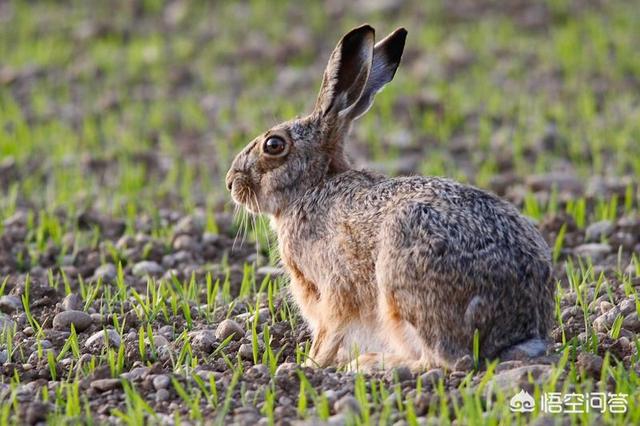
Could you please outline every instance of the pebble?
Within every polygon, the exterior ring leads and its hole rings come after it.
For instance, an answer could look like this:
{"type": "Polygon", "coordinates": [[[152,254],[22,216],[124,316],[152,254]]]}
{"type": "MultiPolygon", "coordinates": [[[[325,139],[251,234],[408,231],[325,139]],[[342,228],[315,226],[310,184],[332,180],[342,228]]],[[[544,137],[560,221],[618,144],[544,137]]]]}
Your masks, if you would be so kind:
{"type": "Polygon", "coordinates": [[[15,326],[15,322],[3,314],[0,314],[0,332],[4,331],[6,329],[11,329],[15,326]]]}
{"type": "Polygon", "coordinates": [[[341,413],[345,414],[350,412],[353,413],[360,413],[360,405],[356,398],[350,395],[346,395],[336,401],[334,405],[334,411],[337,413],[341,413]]]}
{"type": "MultiPolygon", "coordinates": [[[[102,348],[105,344],[105,331],[101,330],[93,334],[85,343],[85,347],[92,349],[98,349],[102,348]]],[[[120,347],[121,339],[118,333],[113,329],[107,329],[106,332],[109,342],[110,346],[120,347]]]]}
{"type": "Polygon", "coordinates": [[[503,391],[506,391],[517,388],[521,388],[529,382],[528,376],[531,375],[533,382],[538,384],[546,382],[550,375],[553,368],[551,365],[541,364],[532,364],[504,371],[494,375],[487,384],[487,394],[491,395],[493,391],[499,389],[503,391]]]}
{"type": "Polygon", "coordinates": [[[194,349],[203,352],[207,353],[211,353],[214,349],[217,342],[216,338],[216,334],[211,330],[200,330],[198,331],[189,332],[190,342],[193,348],[194,349]]]}
{"type": "Polygon", "coordinates": [[[90,385],[92,388],[100,392],[105,392],[114,389],[122,385],[120,379],[108,378],[104,379],[98,379],[91,382],[90,385]]]}
{"type": "Polygon", "coordinates": [[[413,374],[409,368],[405,366],[400,366],[389,370],[388,370],[386,374],[387,378],[391,381],[395,381],[397,377],[399,383],[413,379],[413,374]]]}
{"type": "Polygon", "coordinates": [[[230,319],[226,319],[219,324],[215,332],[215,337],[221,341],[223,341],[230,336],[233,335],[233,340],[237,340],[241,339],[244,335],[244,331],[242,327],[236,322],[230,319]]]}
{"type": "Polygon", "coordinates": [[[73,324],[77,332],[81,332],[87,329],[92,323],[92,319],[90,315],[84,312],[75,310],[69,310],[58,313],[53,320],[53,328],[60,330],[69,330],[73,324]]]}
{"type": "Polygon", "coordinates": [[[161,265],[154,261],[142,261],[135,264],[132,269],[132,273],[134,276],[141,277],[148,275],[155,276],[161,276],[164,271],[161,265]]]}
{"type": "Polygon", "coordinates": [[[62,302],[62,306],[63,310],[68,311],[78,311],[82,309],[82,300],[77,294],[71,293],[64,298],[62,302]]]}
{"type": "Polygon", "coordinates": [[[111,282],[116,280],[117,274],[117,268],[114,264],[110,263],[105,264],[100,266],[95,270],[94,275],[95,280],[101,279],[105,282],[111,282]]]}
{"type": "Polygon", "coordinates": [[[238,355],[239,355],[241,359],[249,361],[253,360],[253,346],[254,345],[246,343],[248,344],[241,344],[238,350],[238,355]]]}
{"type": "Polygon", "coordinates": [[[159,389],[156,393],[156,401],[160,402],[167,401],[169,400],[170,396],[169,391],[166,389],[159,389]]]}
{"type": "Polygon", "coordinates": [[[469,371],[473,368],[474,364],[473,359],[470,355],[464,355],[464,356],[460,358],[455,362],[453,370],[456,371],[460,371],[464,372],[469,371]]]}
{"type": "Polygon", "coordinates": [[[580,371],[585,373],[589,376],[595,378],[599,378],[603,364],[603,358],[595,354],[590,353],[586,352],[580,352],[577,357],[576,365],[580,371]]]}
{"type": "Polygon", "coordinates": [[[587,258],[591,258],[594,263],[601,260],[607,255],[611,252],[612,248],[609,244],[603,243],[586,243],[578,246],[574,248],[575,255],[587,258]]]}
{"type": "Polygon", "coordinates": [[[34,425],[41,422],[45,422],[49,411],[49,405],[43,402],[37,401],[29,403],[25,413],[25,423],[30,425],[34,425]]]}
{"type": "Polygon", "coordinates": [[[444,378],[444,374],[443,370],[439,368],[435,368],[428,371],[420,376],[421,381],[423,384],[430,383],[434,385],[435,385],[441,380],[444,378]]]}
{"type": "Polygon", "coordinates": [[[614,229],[614,225],[611,221],[607,220],[597,222],[593,223],[588,226],[585,231],[585,238],[587,242],[600,242],[604,238],[608,236],[612,233],[614,229]]]}
{"type": "Polygon", "coordinates": [[[158,375],[153,378],[153,385],[156,390],[164,389],[168,388],[170,383],[170,379],[167,375],[161,374],[162,375],[158,375]]]}
{"type": "Polygon", "coordinates": [[[22,302],[20,298],[14,295],[5,295],[0,298],[0,311],[7,314],[11,314],[17,311],[23,310],[22,302]]]}

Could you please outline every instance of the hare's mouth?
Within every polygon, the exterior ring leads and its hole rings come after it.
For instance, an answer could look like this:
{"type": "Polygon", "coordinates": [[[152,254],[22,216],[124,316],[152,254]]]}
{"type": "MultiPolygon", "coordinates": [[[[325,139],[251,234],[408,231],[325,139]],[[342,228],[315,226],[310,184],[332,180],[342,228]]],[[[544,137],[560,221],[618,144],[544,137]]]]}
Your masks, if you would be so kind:
{"type": "Polygon", "coordinates": [[[246,180],[246,178],[240,177],[236,177],[233,181],[231,188],[231,194],[234,201],[252,213],[259,213],[259,207],[256,193],[251,186],[246,180]]]}

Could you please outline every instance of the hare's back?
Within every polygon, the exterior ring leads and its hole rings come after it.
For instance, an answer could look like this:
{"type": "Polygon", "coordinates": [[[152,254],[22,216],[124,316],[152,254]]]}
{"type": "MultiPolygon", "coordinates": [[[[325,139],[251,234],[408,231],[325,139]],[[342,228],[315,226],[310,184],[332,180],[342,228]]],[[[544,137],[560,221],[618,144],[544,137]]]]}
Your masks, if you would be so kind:
{"type": "Polygon", "coordinates": [[[371,188],[374,198],[384,194],[386,199],[383,209],[387,224],[399,229],[398,235],[407,240],[396,242],[404,246],[426,243],[435,250],[435,254],[466,257],[467,260],[491,257],[516,264],[509,265],[516,267],[533,260],[548,262],[548,247],[533,223],[519,213],[515,207],[494,195],[474,187],[458,183],[449,179],[422,177],[411,177],[385,180],[371,188]]]}

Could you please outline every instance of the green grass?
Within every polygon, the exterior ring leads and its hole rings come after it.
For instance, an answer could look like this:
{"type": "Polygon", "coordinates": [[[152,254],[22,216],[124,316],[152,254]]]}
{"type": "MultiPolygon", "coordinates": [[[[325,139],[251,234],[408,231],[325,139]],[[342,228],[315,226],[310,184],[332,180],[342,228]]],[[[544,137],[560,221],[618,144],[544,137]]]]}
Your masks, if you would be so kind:
{"type": "MultiPolygon", "coordinates": [[[[631,179],[622,195],[566,198],[556,187],[546,199],[524,187],[519,208],[537,222],[562,213],[580,230],[597,221],[638,214],[640,162],[640,54],[640,8],[636,1],[612,1],[600,6],[572,7],[583,2],[549,0],[540,3],[547,14],[541,28],[523,27],[521,14],[510,15],[494,8],[470,20],[454,19],[451,5],[410,0],[396,13],[347,10],[332,17],[320,1],[302,5],[296,2],[258,0],[184,3],[184,11],[160,1],[146,0],[133,7],[127,2],[27,2],[12,0],[0,16],[0,165],[11,165],[20,178],[0,181],[0,226],[20,208],[29,208],[25,251],[15,254],[19,272],[28,272],[30,262],[51,245],[64,247],[66,234],[74,238],[73,252],[61,250],[49,274],[49,286],[72,293],[69,280],[59,268],[66,255],[76,255],[81,248],[107,244],[108,260],[119,266],[116,285],[81,281],[79,291],[87,307],[100,298],[102,312],[114,314],[109,325],[125,335],[130,327],[124,321],[124,303],[133,303],[137,320],[137,355],[141,364],[150,366],[161,358],[152,324],[175,324],[181,350],[168,361],[175,375],[170,385],[181,398],[183,408],[173,415],[176,422],[226,421],[245,370],[242,361],[226,355],[230,339],[221,342],[209,359],[198,359],[190,343],[188,332],[231,316],[237,304],[247,304],[253,363],[266,364],[272,377],[282,360],[282,349],[274,348],[269,326],[284,320],[294,332],[301,322],[289,300],[280,298],[285,282],[281,279],[257,279],[254,264],[242,264],[238,295],[231,292],[231,264],[222,261],[225,278],[148,280],[145,290],[135,289],[124,280],[126,253],[105,239],[101,229],[79,229],[75,216],[89,207],[125,221],[128,235],[133,236],[137,217],[149,216],[153,234],[167,249],[171,244],[171,230],[157,212],[162,207],[189,213],[205,210],[207,232],[218,233],[220,216],[233,210],[222,180],[233,157],[251,138],[278,122],[310,111],[327,57],[342,32],[366,20],[378,29],[380,37],[401,24],[409,29],[407,53],[393,83],[377,97],[374,108],[356,124],[348,149],[356,157],[395,173],[395,161],[414,151],[421,157],[415,171],[423,174],[444,175],[487,188],[498,174],[508,171],[518,179],[569,167],[581,182],[597,175],[631,179]],[[193,374],[197,367],[223,358],[234,375],[226,386],[193,374]],[[272,323],[258,329],[259,297],[266,299],[272,323]]],[[[608,280],[617,279],[626,295],[638,295],[632,281],[640,277],[640,260],[635,253],[635,274],[627,274],[619,264],[614,278],[596,273],[591,265],[570,263],[563,252],[569,230],[566,222],[551,242],[553,257],[567,272],[558,284],[556,315],[561,324],[561,297],[572,291],[584,319],[585,340],[562,337],[562,361],[554,367],[552,380],[533,387],[535,397],[549,391],[590,392],[610,382],[607,391],[632,395],[628,413],[571,415],[571,424],[640,424],[640,378],[607,355],[600,380],[587,377],[575,366],[576,351],[596,352],[597,343],[588,291],[611,297],[608,280]]],[[[75,329],[58,355],[39,346],[37,360],[48,366],[55,389],[40,388],[39,398],[54,405],[48,423],[94,422],[95,409],[79,388],[79,381],[105,366],[114,378],[126,370],[124,347],[108,346],[84,365],[75,329]],[[73,367],[62,373],[55,365],[67,358],[73,367]]],[[[509,412],[510,393],[499,393],[491,404],[484,399],[484,388],[494,374],[490,367],[478,383],[464,379],[455,398],[440,384],[416,384],[414,395],[429,392],[436,399],[427,412],[436,424],[449,424],[454,416],[460,424],[525,424],[543,414],[538,410],[526,415],[509,412]]],[[[348,416],[349,423],[389,422],[394,409],[410,425],[417,424],[416,403],[399,384],[386,385],[379,378],[355,375],[352,388],[361,410],[348,416]]],[[[124,425],[161,421],[142,391],[123,378],[124,402],[114,414],[124,425]]],[[[295,414],[301,419],[330,417],[329,402],[300,370],[295,414]]],[[[265,220],[244,218],[234,225],[273,263],[278,257],[265,220]]],[[[0,424],[17,424],[19,374],[2,376],[9,389],[0,409],[0,424]]],[[[279,396],[272,381],[261,391],[262,415],[273,425],[279,396]]],[[[13,340],[18,330],[6,327],[0,334],[0,347],[14,363],[27,363],[13,340]]],[[[22,297],[27,321],[41,346],[43,324],[31,314],[29,285],[22,297]]],[[[303,343],[295,348],[298,361],[302,361],[310,346],[303,343]]],[[[623,318],[619,316],[609,334],[618,338],[623,318]]],[[[9,277],[0,277],[0,296],[9,277]]],[[[480,364],[476,343],[474,365],[480,364]]]]}

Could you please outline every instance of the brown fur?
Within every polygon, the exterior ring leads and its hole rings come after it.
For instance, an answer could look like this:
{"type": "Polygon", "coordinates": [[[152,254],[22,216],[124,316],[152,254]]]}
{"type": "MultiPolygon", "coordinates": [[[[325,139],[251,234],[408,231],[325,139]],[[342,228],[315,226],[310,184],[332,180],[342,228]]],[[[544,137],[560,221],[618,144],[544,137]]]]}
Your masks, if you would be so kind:
{"type": "Polygon", "coordinates": [[[291,294],[313,333],[309,364],[323,366],[349,363],[367,369],[404,364],[416,369],[440,366],[451,367],[458,358],[472,353],[474,332],[479,331],[481,357],[492,358],[522,342],[545,338],[552,322],[553,294],[549,249],[535,227],[511,205],[486,192],[442,178],[428,177],[387,178],[371,172],[352,169],[343,148],[351,123],[368,109],[377,91],[392,78],[400,60],[406,34],[401,28],[374,46],[372,27],[362,26],[348,33],[336,47],[327,67],[315,110],[309,116],[280,124],[252,141],[236,158],[226,178],[234,200],[253,212],[270,214],[278,239],[281,256],[291,278],[291,294]],[[263,142],[275,134],[287,142],[287,154],[276,158],[263,153],[263,142]]]}

